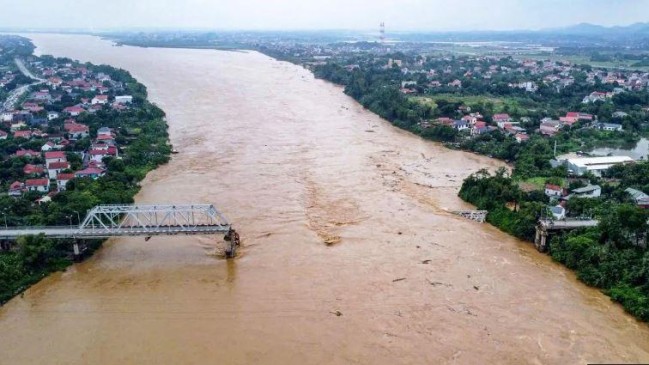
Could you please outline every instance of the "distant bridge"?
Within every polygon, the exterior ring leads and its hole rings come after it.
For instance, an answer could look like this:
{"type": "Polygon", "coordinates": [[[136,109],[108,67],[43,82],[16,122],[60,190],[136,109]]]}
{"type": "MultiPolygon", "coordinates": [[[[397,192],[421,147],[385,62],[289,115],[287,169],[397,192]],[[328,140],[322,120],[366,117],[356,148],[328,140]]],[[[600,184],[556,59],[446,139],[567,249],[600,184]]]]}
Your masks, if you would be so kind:
{"type": "Polygon", "coordinates": [[[535,243],[536,249],[542,252],[547,250],[547,239],[551,231],[568,230],[583,228],[594,227],[598,225],[600,221],[589,219],[590,220],[570,219],[560,220],[540,219],[536,227],[535,243]]]}
{"type": "Polygon", "coordinates": [[[148,240],[151,236],[170,235],[201,235],[224,234],[226,242],[226,256],[230,258],[235,256],[237,247],[240,243],[239,236],[228,221],[213,205],[205,204],[177,205],[103,205],[97,206],[90,210],[85,218],[78,226],[56,227],[9,227],[0,230],[0,240],[16,240],[19,236],[44,234],[47,238],[60,239],[75,239],[74,250],[75,255],[80,255],[78,240],[103,238],[123,236],[144,236],[148,240]]]}

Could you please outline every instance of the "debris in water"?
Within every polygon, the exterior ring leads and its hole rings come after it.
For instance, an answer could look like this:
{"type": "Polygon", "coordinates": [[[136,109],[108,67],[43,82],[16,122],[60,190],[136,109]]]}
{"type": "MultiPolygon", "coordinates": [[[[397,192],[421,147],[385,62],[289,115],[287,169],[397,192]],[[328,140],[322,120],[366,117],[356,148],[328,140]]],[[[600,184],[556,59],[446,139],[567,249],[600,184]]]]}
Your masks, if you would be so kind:
{"type": "Polygon", "coordinates": [[[393,280],[393,282],[396,282],[406,280],[405,276],[404,278],[398,278],[393,280]]]}
{"type": "Polygon", "coordinates": [[[341,311],[337,310],[335,311],[331,311],[330,313],[335,315],[339,317],[343,315],[341,311]]]}
{"type": "Polygon", "coordinates": [[[327,245],[333,245],[338,243],[341,241],[341,237],[337,236],[329,236],[331,237],[327,237],[324,239],[324,243],[327,245]]]}
{"type": "Polygon", "coordinates": [[[473,287],[476,291],[479,290],[479,287],[474,285],[473,287]]]}
{"type": "Polygon", "coordinates": [[[433,260],[428,259],[426,260],[424,260],[420,263],[424,264],[428,264],[433,260]]]}
{"type": "Polygon", "coordinates": [[[431,285],[435,287],[440,286],[451,287],[452,285],[450,284],[436,281],[434,282],[427,279],[427,280],[429,283],[431,285]]]}

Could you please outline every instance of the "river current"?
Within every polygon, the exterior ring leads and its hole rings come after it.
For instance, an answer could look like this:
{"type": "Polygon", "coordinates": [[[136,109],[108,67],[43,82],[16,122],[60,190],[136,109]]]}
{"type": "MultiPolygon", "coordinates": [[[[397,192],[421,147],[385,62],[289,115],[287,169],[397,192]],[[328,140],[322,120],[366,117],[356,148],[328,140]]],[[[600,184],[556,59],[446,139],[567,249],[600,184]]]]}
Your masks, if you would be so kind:
{"type": "Polygon", "coordinates": [[[571,273],[531,247],[489,226],[454,216],[450,211],[469,207],[456,196],[463,179],[480,168],[497,169],[501,162],[472,154],[452,151],[398,129],[359,106],[338,87],[316,79],[306,69],[253,52],[115,47],[109,42],[91,36],[30,34],[40,53],[123,67],[149,88],[150,99],[167,112],[172,145],[180,151],[171,162],[148,175],[136,200],[140,203],[213,203],[231,220],[242,236],[243,246],[237,259],[228,261],[221,259],[222,243],[213,237],[123,238],[110,240],[90,260],[48,277],[0,309],[0,364],[456,364],[572,364],[592,362],[649,362],[649,330],[599,292],[579,283],[571,273]]]}

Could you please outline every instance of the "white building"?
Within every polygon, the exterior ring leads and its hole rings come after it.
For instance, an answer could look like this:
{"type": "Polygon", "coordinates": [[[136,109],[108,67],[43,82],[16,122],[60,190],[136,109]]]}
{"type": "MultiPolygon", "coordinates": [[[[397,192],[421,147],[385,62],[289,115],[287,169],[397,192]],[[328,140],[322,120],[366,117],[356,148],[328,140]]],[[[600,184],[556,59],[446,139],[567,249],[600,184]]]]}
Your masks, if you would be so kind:
{"type": "Polygon", "coordinates": [[[605,157],[570,158],[565,160],[565,163],[568,170],[576,175],[581,176],[587,172],[591,172],[597,176],[601,176],[601,172],[617,164],[625,164],[634,162],[634,160],[627,156],[607,156],[605,157]]]}
{"type": "Polygon", "coordinates": [[[598,185],[592,185],[588,184],[590,185],[584,187],[572,190],[571,198],[572,197],[589,198],[593,198],[600,197],[601,195],[601,187],[598,185]]]}
{"type": "Polygon", "coordinates": [[[115,99],[115,103],[121,104],[125,104],[132,103],[133,99],[133,97],[129,95],[124,95],[120,96],[116,96],[115,99]]]}

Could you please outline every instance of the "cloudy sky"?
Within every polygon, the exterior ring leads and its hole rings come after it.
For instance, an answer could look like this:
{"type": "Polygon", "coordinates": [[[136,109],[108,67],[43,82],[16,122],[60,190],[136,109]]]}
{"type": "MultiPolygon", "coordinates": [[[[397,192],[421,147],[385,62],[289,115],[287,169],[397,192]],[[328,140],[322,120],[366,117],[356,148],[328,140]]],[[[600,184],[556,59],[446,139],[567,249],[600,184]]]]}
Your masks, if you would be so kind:
{"type": "Polygon", "coordinates": [[[533,29],[565,26],[583,22],[607,25],[622,25],[649,20],[649,0],[109,0],[101,1],[79,0],[0,0],[0,27],[101,29],[114,28],[154,28],[248,29],[344,29],[365,30],[376,29],[380,21],[385,21],[388,30],[488,30],[533,29]]]}

